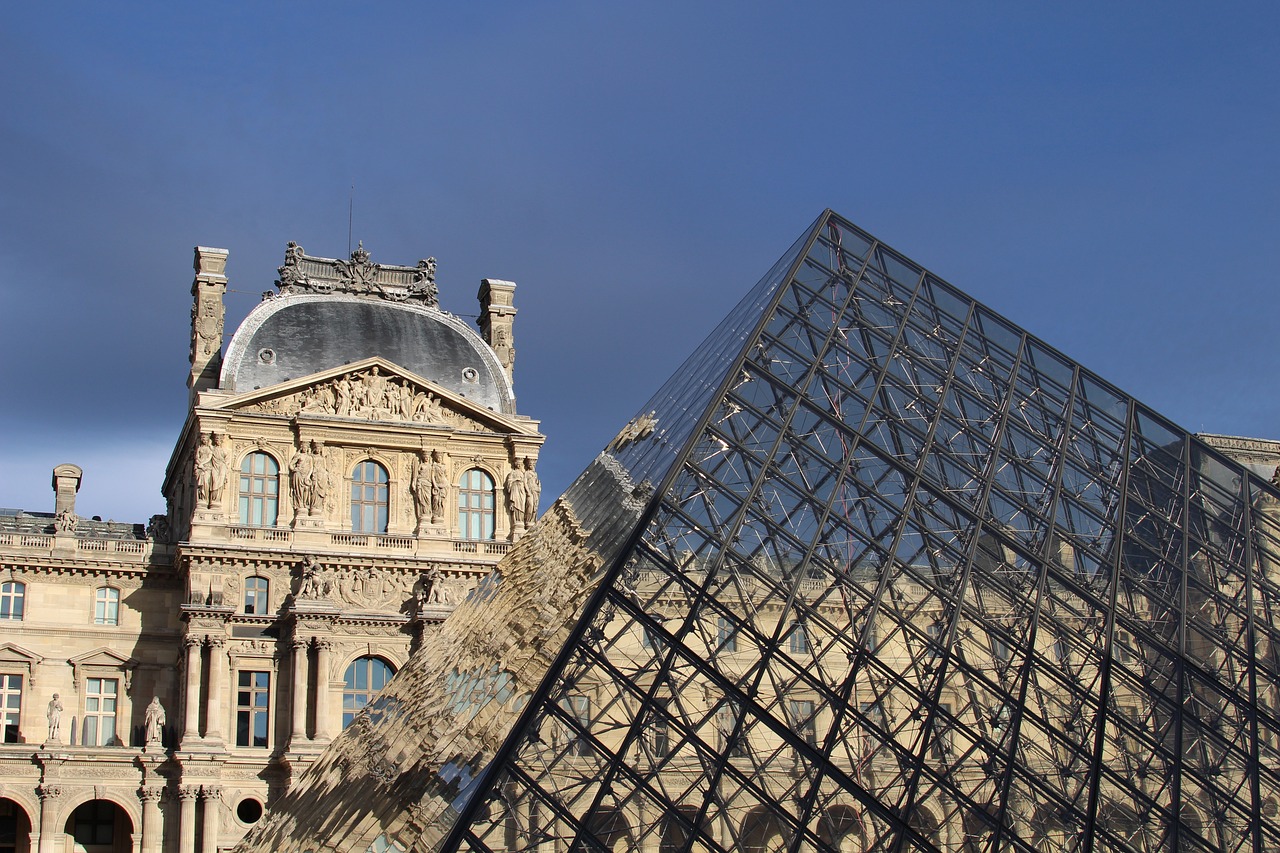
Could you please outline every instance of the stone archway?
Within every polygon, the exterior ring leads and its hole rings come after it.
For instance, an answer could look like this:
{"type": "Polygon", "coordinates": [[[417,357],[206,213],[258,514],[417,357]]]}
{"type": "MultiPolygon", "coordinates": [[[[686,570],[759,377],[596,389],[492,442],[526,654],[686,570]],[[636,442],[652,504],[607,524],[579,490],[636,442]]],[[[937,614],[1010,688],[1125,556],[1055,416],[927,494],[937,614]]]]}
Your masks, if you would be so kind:
{"type": "Polygon", "coordinates": [[[32,822],[26,810],[20,803],[8,798],[0,798],[0,853],[30,853],[30,837],[32,830],[32,822]]]}
{"type": "Polygon", "coordinates": [[[134,823],[129,813],[121,806],[109,800],[93,799],[80,804],[69,815],[63,828],[66,838],[64,853],[133,853],[134,823]]]}

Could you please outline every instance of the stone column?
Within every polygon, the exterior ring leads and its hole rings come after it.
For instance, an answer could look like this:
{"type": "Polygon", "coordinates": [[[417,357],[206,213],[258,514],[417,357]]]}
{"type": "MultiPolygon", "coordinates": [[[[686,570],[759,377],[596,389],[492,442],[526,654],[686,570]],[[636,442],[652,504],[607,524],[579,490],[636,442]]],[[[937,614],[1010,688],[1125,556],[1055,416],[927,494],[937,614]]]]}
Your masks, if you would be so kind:
{"type": "Polygon", "coordinates": [[[161,853],[163,838],[163,826],[160,805],[163,788],[159,786],[148,786],[140,789],[139,795],[142,802],[142,824],[141,853],[161,853]]]}
{"type": "Polygon", "coordinates": [[[204,786],[201,790],[201,798],[203,802],[202,829],[202,853],[217,853],[218,833],[221,804],[221,788],[216,786],[204,786]]]}
{"type": "Polygon", "coordinates": [[[208,640],[210,647],[210,655],[209,694],[205,737],[209,740],[220,742],[224,740],[223,727],[227,717],[223,704],[223,698],[226,691],[227,672],[229,664],[226,649],[226,638],[222,636],[210,636],[208,640]]]}
{"type": "Polygon", "coordinates": [[[178,790],[178,796],[180,801],[179,846],[179,853],[196,853],[195,847],[196,825],[196,800],[200,792],[200,787],[195,785],[181,785],[178,790]]]}
{"type": "Polygon", "coordinates": [[[307,640],[295,638],[292,643],[292,675],[293,687],[291,699],[291,710],[292,714],[290,743],[293,748],[300,746],[306,739],[307,675],[307,640]]]}
{"type": "Polygon", "coordinates": [[[201,679],[201,638],[190,634],[184,636],[182,641],[186,651],[186,682],[184,700],[184,718],[182,744],[184,749],[200,738],[198,727],[201,679]]]}
{"type": "Polygon", "coordinates": [[[317,639],[317,677],[315,739],[320,740],[330,741],[329,716],[330,667],[333,644],[330,639],[317,639]]]}
{"type": "Polygon", "coordinates": [[[55,846],[55,841],[60,835],[56,817],[57,803],[62,794],[62,789],[55,785],[46,785],[42,784],[36,788],[36,792],[40,799],[39,832],[37,847],[38,853],[53,853],[55,846]]]}

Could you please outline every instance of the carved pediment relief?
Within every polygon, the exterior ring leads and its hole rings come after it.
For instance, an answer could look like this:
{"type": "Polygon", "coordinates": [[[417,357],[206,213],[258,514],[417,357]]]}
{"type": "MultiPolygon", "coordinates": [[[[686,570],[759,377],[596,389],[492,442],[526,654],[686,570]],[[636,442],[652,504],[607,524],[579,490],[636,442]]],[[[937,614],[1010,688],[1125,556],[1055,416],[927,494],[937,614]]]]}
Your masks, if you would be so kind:
{"type": "Polygon", "coordinates": [[[326,371],[297,381],[233,398],[219,407],[245,412],[279,415],[291,417],[302,415],[330,417],[396,424],[438,426],[461,430],[485,430],[503,432],[528,432],[528,428],[491,410],[475,406],[465,399],[379,358],[373,358],[335,370],[326,371]]]}

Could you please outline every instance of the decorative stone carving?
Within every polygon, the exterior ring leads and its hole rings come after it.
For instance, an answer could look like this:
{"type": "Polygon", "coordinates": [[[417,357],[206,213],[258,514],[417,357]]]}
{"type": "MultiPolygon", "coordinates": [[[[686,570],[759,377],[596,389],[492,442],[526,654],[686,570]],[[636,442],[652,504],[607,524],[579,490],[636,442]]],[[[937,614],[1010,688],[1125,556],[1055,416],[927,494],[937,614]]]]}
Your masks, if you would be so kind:
{"type": "Polygon", "coordinates": [[[348,260],[308,257],[297,243],[290,241],[287,246],[284,263],[278,270],[280,278],[276,283],[280,294],[341,292],[384,299],[397,302],[413,302],[429,307],[438,307],[438,288],[435,281],[437,264],[434,258],[423,259],[414,267],[372,263],[370,254],[360,242],[348,260]]]}
{"type": "Polygon", "coordinates": [[[322,442],[314,439],[309,446],[304,442],[299,444],[289,463],[290,486],[296,517],[314,516],[323,517],[334,478],[329,471],[328,456],[322,442]]]}
{"type": "Polygon", "coordinates": [[[166,713],[157,695],[152,700],[145,710],[144,723],[145,743],[149,746],[153,744],[160,744],[162,740],[163,728],[166,723],[166,713]]]}
{"type": "Polygon", "coordinates": [[[243,411],[295,416],[301,413],[343,417],[385,422],[406,422],[460,427],[471,425],[470,421],[443,407],[441,399],[430,391],[407,380],[385,374],[376,365],[365,371],[350,373],[292,394],[255,403],[245,407],[243,411]]]}
{"type": "Polygon", "coordinates": [[[179,800],[188,801],[197,799],[200,795],[201,791],[201,786],[197,785],[180,785],[177,792],[179,800]]]}
{"type": "Polygon", "coordinates": [[[534,469],[534,463],[530,457],[525,457],[523,475],[525,483],[525,524],[531,524],[536,520],[541,494],[541,483],[534,469]]]}
{"type": "Polygon", "coordinates": [[[43,784],[36,787],[36,791],[37,795],[41,801],[50,800],[55,800],[61,797],[63,792],[60,786],[43,784]]]}
{"type": "Polygon", "coordinates": [[[164,792],[164,788],[160,786],[146,786],[139,789],[138,794],[140,800],[144,803],[160,803],[164,792]]]}
{"type": "Polygon", "coordinates": [[[64,708],[58,693],[54,693],[47,707],[46,717],[47,721],[47,735],[46,742],[54,744],[61,743],[60,731],[61,719],[64,708]]]}
{"type": "Polygon", "coordinates": [[[193,461],[193,478],[196,490],[196,508],[213,508],[216,503],[220,503],[221,494],[229,471],[229,459],[222,436],[211,433],[201,433],[193,461]]]}
{"type": "Polygon", "coordinates": [[[505,481],[505,497],[510,520],[511,538],[514,542],[524,530],[527,504],[527,487],[524,473],[517,464],[508,474],[505,481]]]}
{"type": "Polygon", "coordinates": [[[297,600],[330,601],[354,608],[372,610],[397,609],[408,597],[415,581],[412,575],[375,568],[329,568],[307,555],[299,568],[301,579],[297,600]]]}
{"type": "Polygon", "coordinates": [[[157,514],[151,517],[146,526],[146,533],[148,537],[155,542],[160,543],[166,543],[170,542],[171,532],[167,515],[157,514]]]}
{"type": "Polygon", "coordinates": [[[440,525],[444,523],[445,506],[451,485],[444,455],[438,450],[433,451],[429,457],[424,449],[414,462],[410,483],[410,492],[417,521],[417,533],[421,535],[426,524],[440,525]]]}
{"type": "Polygon", "coordinates": [[[56,533],[61,534],[75,534],[78,518],[73,508],[68,507],[62,510],[55,515],[54,528],[56,533]]]}

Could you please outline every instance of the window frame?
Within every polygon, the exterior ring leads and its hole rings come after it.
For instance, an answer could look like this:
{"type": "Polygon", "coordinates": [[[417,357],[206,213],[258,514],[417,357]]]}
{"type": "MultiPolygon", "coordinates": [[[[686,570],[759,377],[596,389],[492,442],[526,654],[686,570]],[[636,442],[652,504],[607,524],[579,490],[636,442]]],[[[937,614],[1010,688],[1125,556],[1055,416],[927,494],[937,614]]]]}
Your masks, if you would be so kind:
{"type": "Polygon", "coordinates": [[[472,541],[489,541],[496,538],[496,481],[492,474],[482,467],[476,466],[465,470],[458,481],[457,513],[459,532],[459,538],[472,541]],[[477,474],[481,479],[479,485],[471,484],[477,474]]]}
{"type": "Polygon", "coordinates": [[[93,624],[99,626],[119,626],[121,592],[119,588],[108,585],[104,585],[95,588],[94,599],[93,624]],[[114,597],[110,594],[114,593],[114,597]]]}
{"type": "Polygon", "coordinates": [[[393,663],[378,655],[363,655],[352,660],[344,670],[344,680],[342,696],[342,719],[341,728],[345,730],[354,720],[355,716],[375,697],[395,675],[397,670],[393,663]],[[365,687],[352,683],[353,676],[358,677],[357,664],[366,663],[367,677],[365,687]],[[380,664],[386,671],[376,673],[385,676],[381,683],[375,687],[374,663],[380,664]],[[349,696],[352,700],[350,709],[348,701],[349,696]]]}
{"type": "Polygon", "coordinates": [[[244,615],[252,615],[256,616],[269,615],[270,609],[270,580],[260,575],[252,575],[244,579],[242,607],[244,615]],[[252,597],[256,604],[254,609],[250,610],[250,601],[252,597]],[[254,581],[260,581],[263,589],[258,589],[259,584],[254,581]]]}
{"type": "Polygon", "coordinates": [[[0,583],[0,620],[17,621],[23,621],[25,616],[26,583],[21,581],[9,580],[0,583]]]}
{"type": "Polygon", "coordinates": [[[376,459],[366,458],[356,463],[351,472],[350,485],[350,511],[351,529],[353,533],[380,535],[388,533],[390,514],[390,478],[388,468],[376,459]],[[373,471],[373,480],[365,479],[373,471]]]}
{"type": "Polygon", "coordinates": [[[119,717],[121,697],[120,678],[90,675],[84,679],[84,711],[82,716],[80,734],[80,746],[107,747],[119,745],[118,721],[119,717]],[[109,720],[109,735],[103,724],[109,720]],[[103,689],[108,685],[112,686],[110,692],[103,689]],[[110,703],[109,711],[104,707],[105,703],[110,703]],[[93,720],[92,729],[89,720],[93,720]]]}
{"type": "Polygon", "coordinates": [[[236,698],[236,723],[235,744],[237,748],[254,749],[270,749],[271,735],[271,692],[273,672],[269,670],[241,669],[237,675],[236,698]],[[263,683],[255,683],[255,676],[263,676],[263,683]],[[257,733],[260,722],[263,733],[260,738],[257,733]]]}
{"type": "Polygon", "coordinates": [[[21,743],[21,723],[24,677],[21,673],[2,672],[0,676],[0,743],[21,743]],[[16,698],[16,704],[12,708],[10,700],[16,698]],[[16,687],[12,684],[16,680],[16,687]]]}
{"type": "Polygon", "coordinates": [[[279,509],[280,462],[271,454],[258,449],[245,455],[239,467],[237,487],[237,508],[239,525],[247,527],[274,527],[278,525],[279,509]],[[256,471],[258,461],[263,461],[262,471],[256,471]],[[262,485],[262,491],[254,491],[258,484],[262,485]],[[268,506],[270,510],[270,519],[268,522],[268,506]],[[255,509],[258,520],[255,524],[255,509]],[[268,469],[274,467],[274,473],[268,469]]]}

